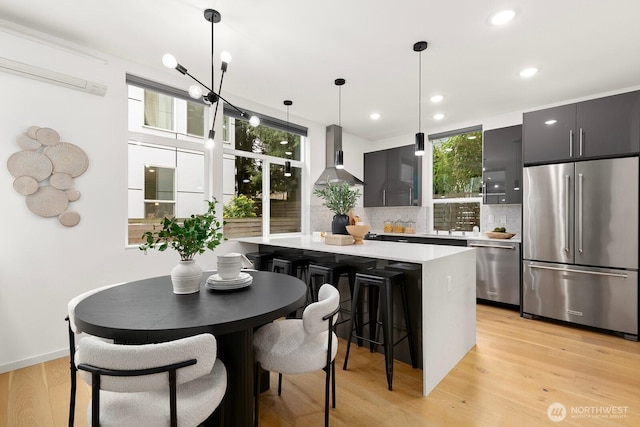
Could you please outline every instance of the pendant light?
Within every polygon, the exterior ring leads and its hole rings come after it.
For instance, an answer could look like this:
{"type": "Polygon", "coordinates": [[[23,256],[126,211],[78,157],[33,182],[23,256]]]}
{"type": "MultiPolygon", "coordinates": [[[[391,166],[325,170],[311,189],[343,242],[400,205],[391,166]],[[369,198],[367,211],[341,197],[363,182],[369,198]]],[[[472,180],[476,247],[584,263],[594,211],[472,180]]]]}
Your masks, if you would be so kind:
{"type": "MultiPolygon", "coordinates": [[[[336,169],[344,169],[344,158],[342,149],[335,151],[335,158],[334,165],[336,169]]],[[[335,85],[339,87],[339,119],[338,124],[341,128],[341,88],[346,82],[346,80],[342,78],[339,78],[334,81],[335,85]]]]}
{"type": "Polygon", "coordinates": [[[286,100],[283,102],[286,107],[287,112],[286,117],[286,133],[287,131],[286,139],[284,139],[279,143],[286,146],[289,142],[289,108],[292,104],[292,100],[286,100]]]}
{"type": "Polygon", "coordinates": [[[291,164],[291,162],[287,160],[286,162],[285,160],[284,176],[287,177],[291,177],[292,173],[291,164]]]}
{"type": "Polygon", "coordinates": [[[418,107],[419,105],[418,121],[419,125],[418,128],[418,132],[415,136],[415,156],[423,156],[425,151],[424,134],[421,130],[421,104],[422,82],[421,59],[422,51],[426,50],[428,45],[427,41],[418,41],[413,46],[413,50],[419,53],[419,99],[418,107]]]}
{"type": "Polygon", "coordinates": [[[163,64],[169,68],[174,68],[183,75],[187,75],[199,85],[192,85],[189,89],[189,94],[192,98],[197,99],[201,98],[206,104],[211,105],[216,104],[211,129],[209,130],[207,144],[212,147],[215,134],[215,124],[220,98],[239,113],[241,117],[248,119],[250,124],[255,127],[259,125],[260,119],[256,116],[249,117],[249,114],[241,110],[221,96],[222,86],[224,76],[231,58],[229,54],[225,52],[221,55],[221,76],[217,94],[213,89],[215,85],[214,78],[214,24],[221,22],[221,14],[217,11],[213,9],[205,9],[204,14],[205,20],[211,23],[211,87],[209,88],[203,83],[188,72],[187,68],[177,62],[176,57],[170,54],[165,54],[162,59],[163,64]],[[204,94],[200,86],[201,86],[208,92],[204,94]]]}

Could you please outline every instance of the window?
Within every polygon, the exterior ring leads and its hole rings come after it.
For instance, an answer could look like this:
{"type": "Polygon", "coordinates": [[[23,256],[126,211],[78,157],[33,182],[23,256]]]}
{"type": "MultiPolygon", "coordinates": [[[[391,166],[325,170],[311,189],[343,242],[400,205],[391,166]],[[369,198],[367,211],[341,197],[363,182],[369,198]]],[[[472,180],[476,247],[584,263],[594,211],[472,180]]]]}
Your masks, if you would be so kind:
{"type": "Polygon", "coordinates": [[[283,233],[300,232],[302,211],[301,204],[302,172],[300,161],[304,136],[269,125],[281,126],[273,119],[261,117],[262,124],[255,128],[250,126],[247,121],[225,115],[225,135],[229,135],[225,145],[224,195],[225,199],[225,233],[226,237],[255,236],[263,235],[266,229],[272,234],[283,233]],[[284,160],[289,160],[292,164],[292,176],[284,177],[284,160]],[[268,206],[263,205],[263,194],[267,194],[268,206]],[[235,177],[227,181],[226,177],[235,177]]]}
{"type": "Polygon", "coordinates": [[[128,226],[127,243],[131,245],[142,243],[141,236],[145,231],[149,231],[165,216],[187,217],[194,213],[202,213],[206,209],[204,187],[205,171],[203,135],[207,124],[207,109],[205,105],[183,99],[188,94],[158,85],[159,90],[153,90],[154,83],[127,75],[128,87],[129,138],[128,149],[128,226]]]}
{"type": "Polygon", "coordinates": [[[449,133],[429,136],[432,146],[432,196],[433,230],[448,230],[471,231],[474,225],[480,225],[480,213],[482,178],[482,132],[480,128],[471,128],[449,133]]]}

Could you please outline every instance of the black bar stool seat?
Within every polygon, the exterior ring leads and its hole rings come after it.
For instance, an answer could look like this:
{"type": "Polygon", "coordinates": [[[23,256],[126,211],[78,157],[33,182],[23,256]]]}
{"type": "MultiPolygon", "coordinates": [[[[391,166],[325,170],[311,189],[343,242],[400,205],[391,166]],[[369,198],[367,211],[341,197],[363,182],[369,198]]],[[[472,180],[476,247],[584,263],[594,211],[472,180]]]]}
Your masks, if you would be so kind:
{"type": "Polygon", "coordinates": [[[274,257],[274,253],[268,252],[251,252],[245,254],[249,260],[253,263],[255,269],[261,271],[271,271],[271,264],[274,257]]]}
{"type": "MultiPolygon", "coordinates": [[[[352,315],[349,327],[350,329],[343,370],[347,369],[351,341],[353,337],[366,341],[370,343],[370,351],[373,351],[374,345],[380,345],[384,346],[385,363],[388,389],[392,391],[393,369],[393,348],[406,338],[409,344],[409,349],[413,348],[411,325],[409,316],[407,296],[404,285],[404,274],[400,272],[378,269],[356,273],[352,302],[352,315]],[[407,333],[393,343],[393,287],[398,287],[401,293],[405,324],[407,333]],[[361,320],[362,304],[359,304],[361,288],[368,290],[369,318],[367,322],[369,326],[369,336],[365,337],[359,330],[354,336],[354,313],[361,320]],[[383,341],[376,341],[376,331],[378,323],[382,326],[383,341]],[[381,302],[378,308],[378,298],[381,302]]],[[[413,368],[417,366],[411,351],[411,361],[413,368]]],[[[365,322],[360,324],[364,326],[365,322]]]]}

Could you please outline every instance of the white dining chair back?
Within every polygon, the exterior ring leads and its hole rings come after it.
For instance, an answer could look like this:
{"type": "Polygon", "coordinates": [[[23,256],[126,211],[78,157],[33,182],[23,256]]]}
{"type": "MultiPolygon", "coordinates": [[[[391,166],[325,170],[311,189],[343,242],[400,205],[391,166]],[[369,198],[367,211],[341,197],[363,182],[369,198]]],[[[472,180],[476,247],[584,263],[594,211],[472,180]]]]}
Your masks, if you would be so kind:
{"type": "Polygon", "coordinates": [[[81,378],[92,386],[92,399],[87,412],[88,424],[94,426],[160,426],[165,425],[196,426],[205,421],[220,404],[226,391],[227,377],[225,365],[217,358],[217,341],[210,333],[163,343],[139,345],[122,345],[109,343],[93,338],[84,339],[79,344],[76,359],[81,378]]]}
{"type": "Polygon", "coordinates": [[[329,383],[331,377],[332,383],[333,408],[335,408],[335,357],[337,353],[338,343],[334,330],[334,325],[338,317],[340,298],[339,292],[332,284],[323,284],[318,293],[318,301],[309,305],[304,309],[302,319],[282,319],[263,326],[255,332],[253,342],[256,365],[255,375],[256,395],[254,414],[254,425],[258,426],[259,406],[260,374],[262,370],[278,372],[279,376],[278,387],[278,395],[281,395],[282,381],[282,374],[298,374],[312,372],[322,369],[326,371],[325,382],[325,425],[328,425],[329,413],[329,383]]]}

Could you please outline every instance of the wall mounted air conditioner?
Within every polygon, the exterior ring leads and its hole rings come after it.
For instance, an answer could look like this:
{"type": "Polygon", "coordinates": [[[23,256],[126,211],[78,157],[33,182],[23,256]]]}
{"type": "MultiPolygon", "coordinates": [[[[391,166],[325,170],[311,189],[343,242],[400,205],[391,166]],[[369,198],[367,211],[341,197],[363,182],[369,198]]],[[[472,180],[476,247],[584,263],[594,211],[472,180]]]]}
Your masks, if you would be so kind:
{"type": "Polygon", "coordinates": [[[102,96],[106,95],[107,86],[103,84],[89,81],[39,67],[23,63],[0,57],[0,71],[2,71],[17,75],[34,79],[57,85],[102,96]]]}

